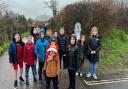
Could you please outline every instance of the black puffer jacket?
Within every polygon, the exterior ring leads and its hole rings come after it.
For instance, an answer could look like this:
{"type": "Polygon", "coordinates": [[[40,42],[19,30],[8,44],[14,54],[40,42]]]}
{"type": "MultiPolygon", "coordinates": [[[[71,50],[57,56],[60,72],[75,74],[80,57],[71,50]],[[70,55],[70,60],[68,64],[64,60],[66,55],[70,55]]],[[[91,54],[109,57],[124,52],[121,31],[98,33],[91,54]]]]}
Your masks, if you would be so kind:
{"type": "Polygon", "coordinates": [[[68,44],[68,37],[65,35],[61,35],[58,37],[58,41],[59,51],[60,53],[64,53],[65,54],[66,53],[66,49],[68,44]]]}
{"type": "Polygon", "coordinates": [[[94,37],[90,37],[88,41],[88,58],[90,62],[94,63],[99,61],[99,51],[101,47],[101,39],[98,38],[98,37],[92,36],[94,37]],[[91,54],[91,51],[96,51],[96,53],[95,54],[91,54]]]}
{"type": "Polygon", "coordinates": [[[73,70],[77,70],[78,69],[80,65],[79,54],[79,49],[77,45],[68,45],[66,53],[66,55],[68,63],[68,68],[72,69],[73,70]]]}

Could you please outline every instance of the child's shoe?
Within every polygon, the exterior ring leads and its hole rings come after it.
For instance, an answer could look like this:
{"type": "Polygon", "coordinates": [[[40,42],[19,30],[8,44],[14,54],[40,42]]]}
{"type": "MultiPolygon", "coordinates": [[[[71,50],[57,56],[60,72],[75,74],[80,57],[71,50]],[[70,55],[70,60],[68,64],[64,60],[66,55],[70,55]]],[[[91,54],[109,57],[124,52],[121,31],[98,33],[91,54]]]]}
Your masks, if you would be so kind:
{"type": "Polygon", "coordinates": [[[42,86],[43,84],[42,80],[39,80],[39,86],[42,86]]]}
{"type": "Polygon", "coordinates": [[[21,77],[19,77],[20,83],[25,83],[24,79],[21,77]]]}
{"type": "Polygon", "coordinates": [[[87,78],[90,78],[91,77],[91,73],[88,73],[87,76],[87,78]]]}
{"type": "Polygon", "coordinates": [[[80,73],[80,77],[84,76],[82,75],[84,74],[80,73]]]}
{"type": "Polygon", "coordinates": [[[93,77],[96,81],[98,79],[96,75],[97,74],[93,74],[93,77]]]}
{"type": "Polygon", "coordinates": [[[36,84],[37,82],[37,80],[34,76],[33,80],[36,84]]]}
{"type": "Polygon", "coordinates": [[[80,75],[78,74],[80,73],[76,72],[76,76],[80,75]]]}
{"type": "Polygon", "coordinates": [[[26,81],[26,85],[29,85],[29,81],[27,79],[26,81]]]}
{"type": "Polygon", "coordinates": [[[17,89],[18,88],[17,81],[16,79],[14,82],[14,89],[17,89]]]}

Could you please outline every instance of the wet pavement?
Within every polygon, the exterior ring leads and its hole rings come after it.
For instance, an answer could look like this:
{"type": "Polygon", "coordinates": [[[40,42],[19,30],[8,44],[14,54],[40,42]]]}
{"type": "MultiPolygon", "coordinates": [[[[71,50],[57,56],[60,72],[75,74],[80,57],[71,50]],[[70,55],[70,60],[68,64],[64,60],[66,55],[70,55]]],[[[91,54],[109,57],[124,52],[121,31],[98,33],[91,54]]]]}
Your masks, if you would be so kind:
{"type": "MultiPolygon", "coordinates": [[[[4,55],[0,57],[0,89],[13,89],[13,82],[14,82],[12,70],[10,64],[9,65],[8,54],[6,53],[4,54],[2,54],[4,55]]],[[[30,85],[28,86],[25,85],[27,84],[22,84],[18,83],[18,89],[45,89],[45,85],[41,86],[42,87],[38,86],[38,82],[37,84],[33,83],[33,80],[31,70],[29,72],[30,76],[29,80],[30,78],[30,85]]],[[[58,89],[67,89],[68,87],[68,82],[69,84],[68,79],[68,75],[67,70],[63,70],[61,73],[59,81],[59,84],[60,88],[58,89]]],[[[85,87],[81,82],[77,76],[76,89],[85,89],[85,87]]],[[[24,75],[23,73],[23,78],[25,78],[24,75]]],[[[53,89],[52,86],[51,89],[53,89]]]]}
{"type": "MultiPolygon", "coordinates": [[[[107,77],[110,77],[108,80],[104,79],[104,81],[101,77],[99,80],[95,81],[92,79],[88,79],[86,78],[86,74],[84,74],[83,77],[77,77],[76,80],[77,80],[76,83],[76,89],[128,89],[128,78],[123,78],[125,79],[119,78],[119,80],[110,79],[112,78],[109,76],[107,77]]],[[[13,79],[14,81],[13,76],[12,69],[11,69],[8,59],[8,55],[6,52],[4,55],[0,57],[0,89],[13,89],[13,79]]],[[[68,83],[69,83],[67,70],[62,70],[59,81],[59,84],[60,88],[58,89],[67,89],[68,87],[68,83]]],[[[38,84],[33,83],[33,80],[31,71],[29,72],[30,74],[30,84],[31,85],[27,86],[24,84],[22,84],[18,83],[18,89],[45,89],[44,87],[46,86],[44,85],[40,87],[39,88],[38,84]]],[[[52,87],[50,88],[52,89],[52,87]]],[[[24,78],[24,75],[23,76],[24,78]]]]}

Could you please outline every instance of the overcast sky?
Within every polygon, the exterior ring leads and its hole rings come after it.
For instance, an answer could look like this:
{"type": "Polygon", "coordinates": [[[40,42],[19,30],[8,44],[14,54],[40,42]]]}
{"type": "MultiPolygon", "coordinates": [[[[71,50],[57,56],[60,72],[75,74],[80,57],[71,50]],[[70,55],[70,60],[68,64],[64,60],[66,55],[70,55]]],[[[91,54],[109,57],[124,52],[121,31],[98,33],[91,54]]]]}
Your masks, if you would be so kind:
{"type": "MultiPolygon", "coordinates": [[[[44,15],[52,16],[52,13],[50,9],[46,8],[46,6],[42,3],[45,1],[50,1],[48,0],[1,0],[3,1],[7,4],[9,9],[19,14],[23,14],[24,15],[28,18],[29,17],[34,18],[34,19],[39,16],[44,15]]],[[[60,5],[57,7],[62,8],[68,4],[69,4],[80,1],[82,0],[56,0],[60,2],[58,4],[60,5]]]]}
{"type": "MultiPolygon", "coordinates": [[[[50,1],[48,0],[3,0],[8,6],[9,9],[17,13],[25,15],[28,19],[28,17],[34,18],[38,17],[38,16],[46,14],[46,15],[50,15],[51,17],[52,13],[51,10],[47,8],[46,7],[43,3],[45,1],[50,1]]],[[[73,3],[81,0],[58,0],[59,2],[59,6],[57,7],[62,8],[68,4],[73,3]]]]}

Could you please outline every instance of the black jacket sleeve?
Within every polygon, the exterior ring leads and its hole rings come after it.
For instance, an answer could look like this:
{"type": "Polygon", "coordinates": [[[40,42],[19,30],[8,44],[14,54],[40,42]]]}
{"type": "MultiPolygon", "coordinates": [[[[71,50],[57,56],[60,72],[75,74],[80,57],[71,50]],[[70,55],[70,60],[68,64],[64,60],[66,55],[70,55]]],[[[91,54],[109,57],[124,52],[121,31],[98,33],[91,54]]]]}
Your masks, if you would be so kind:
{"type": "Polygon", "coordinates": [[[101,40],[99,38],[98,42],[98,46],[96,50],[97,53],[100,49],[101,47],[101,40]]]}
{"type": "Polygon", "coordinates": [[[33,33],[34,27],[31,27],[31,29],[30,33],[33,37],[34,35],[33,33]]]}
{"type": "Polygon", "coordinates": [[[77,47],[76,53],[77,63],[77,68],[81,67],[80,66],[80,51],[78,45],[77,47]]]}

